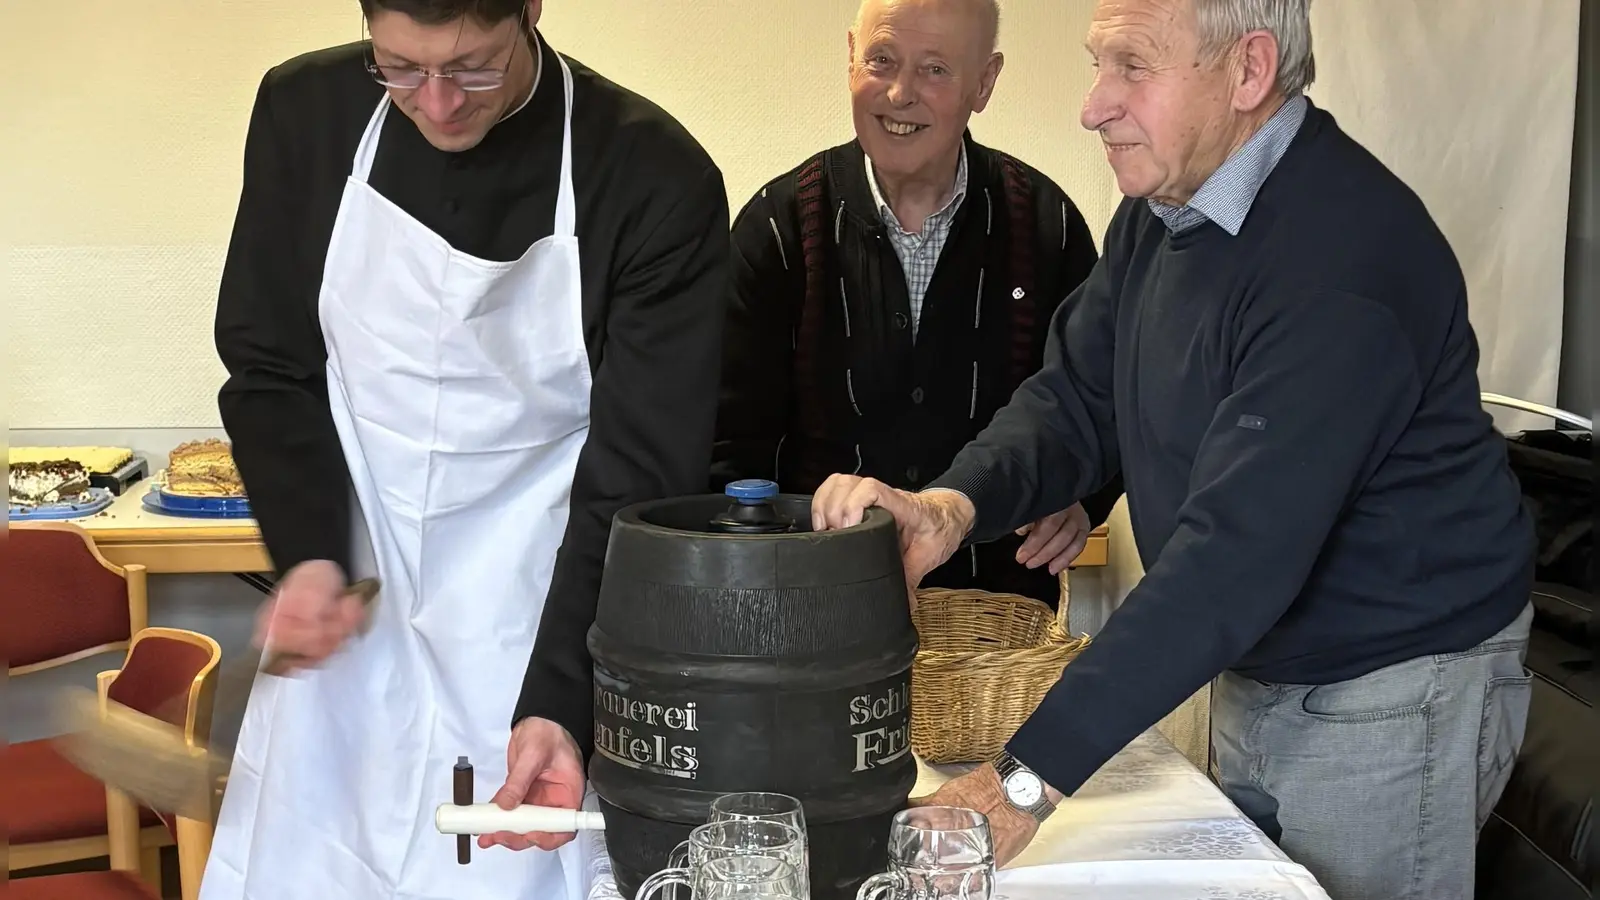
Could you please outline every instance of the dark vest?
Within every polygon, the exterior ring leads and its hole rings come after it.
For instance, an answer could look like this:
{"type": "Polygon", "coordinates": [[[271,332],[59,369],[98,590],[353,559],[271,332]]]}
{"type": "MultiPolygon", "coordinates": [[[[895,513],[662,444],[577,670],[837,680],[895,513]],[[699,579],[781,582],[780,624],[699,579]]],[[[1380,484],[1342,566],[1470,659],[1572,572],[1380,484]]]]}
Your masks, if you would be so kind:
{"type": "MultiPolygon", "coordinates": [[[[1046,320],[1062,297],[1039,298],[1036,280],[1036,212],[1029,174],[1015,159],[969,144],[969,184],[923,301],[916,342],[912,341],[909,296],[901,265],[872,200],[859,144],[822,152],[798,168],[796,183],[805,287],[795,320],[794,407],[790,430],[776,457],[779,480],[785,490],[810,494],[834,471],[871,476],[900,489],[917,490],[939,475],[1041,363],[1046,320]]],[[[1018,540],[1004,540],[963,551],[923,581],[924,585],[1017,592],[1055,603],[1057,580],[1043,570],[1029,571],[1014,562],[1018,540]]]]}
{"type": "Polygon", "coordinates": [[[796,177],[806,287],[796,323],[794,385],[795,421],[779,457],[779,476],[786,489],[810,492],[834,471],[865,473],[903,489],[918,489],[940,473],[1040,363],[1042,330],[1034,280],[1034,212],[1026,174],[1014,160],[997,154],[1004,179],[994,186],[972,178],[924,299],[917,341],[912,343],[909,296],[901,265],[871,202],[858,152],[830,151],[808,160],[796,177]]]}

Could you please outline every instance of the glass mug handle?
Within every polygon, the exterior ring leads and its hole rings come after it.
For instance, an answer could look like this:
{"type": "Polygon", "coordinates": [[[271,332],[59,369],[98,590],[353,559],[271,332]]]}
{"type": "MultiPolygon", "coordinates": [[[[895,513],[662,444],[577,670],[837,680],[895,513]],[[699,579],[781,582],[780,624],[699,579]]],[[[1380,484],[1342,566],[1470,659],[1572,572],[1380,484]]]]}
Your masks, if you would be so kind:
{"type": "Polygon", "coordinates": [[[669,855],[668,860],[668,867],[671,869],[684,869],[688,868],[690,846],[690,842],[686,840],[678,844],[669,855]]]}
{"type": "MultiPolygon", "coordinates": [[[[691,871],[690,861],[690,842],[686,840],[679,843],[668,856],[668,870],[681,870],[686,872],[691,871]]],[[[670,900],[679,900],[678,882],[667,885],[666,897],[670,900]]]]}
{"type": "Polygon", "coordinates": [[[675,889],[679,885],[692,888],[692,874],[688,868],[668,868],[656,873],[645,880],[640,886],[634,896],[634,900],[647,900],[663,888],[671,887],[675,889]]]}
{"type": "Polygon", "coordinates": [[[874,875],[869,878],[861,885],[856,896],[856,900],[892,900],[895,896],[905,894],[908,886],[902,876],[895,872],[886,872],[874,875]]]}

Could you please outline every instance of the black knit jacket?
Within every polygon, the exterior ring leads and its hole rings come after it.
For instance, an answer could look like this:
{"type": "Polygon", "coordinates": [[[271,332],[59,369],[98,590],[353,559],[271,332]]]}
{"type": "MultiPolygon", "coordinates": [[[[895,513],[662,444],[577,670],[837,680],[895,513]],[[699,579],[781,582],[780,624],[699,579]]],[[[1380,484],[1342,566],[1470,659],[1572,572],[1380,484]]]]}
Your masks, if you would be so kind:
{"type": "MultiPolygon", "coordinates": [[[[859,473],[913,491],[935,478],[1006,402],[1020,382],[1040,367],[1050,317],[1091,270],[1098,256],[1082,215],[1061,189],[1041,173],[975,141],[967,134],[968,186],[924,299],[916,341],[911,337],[909,297],[903,271],[872,198],[859,142],[829,148],[767,184],[742,208],[733,225],[733,275],[711,488],[718,491],[731,479],[774,478],[786,492],[811,494],[832,472],[859,473]]],[[[1054,604],[1059,590],[1047,571],[1028,571],[1014,560],[1020,539],[1010,538],[963,552],[926,578],[923,585],[1017,592],[1054,604]]],[[[1121,491],[1120,478],[1084,504],[1095,524],[1102,522],[1121,491]]]]}

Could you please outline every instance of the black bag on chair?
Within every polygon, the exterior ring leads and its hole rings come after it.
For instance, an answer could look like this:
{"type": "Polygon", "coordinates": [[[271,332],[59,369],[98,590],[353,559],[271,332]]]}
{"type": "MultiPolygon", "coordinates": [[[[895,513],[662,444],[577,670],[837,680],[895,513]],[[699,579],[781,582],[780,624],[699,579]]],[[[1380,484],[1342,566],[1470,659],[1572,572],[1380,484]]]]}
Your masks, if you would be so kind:
{"type": "Polygon", "coordinates": [[[1594,529],[1596,472],[1592,434],[1552,429],[1521,432],[1507,437],[1511,466],[1520,480],[1524,499],[1533,517],[1538,540],[1535,580],[1593,592],[1596,572],[1594,529]]]}
{"type": "Polygon", "coordinates": [[[1600,875],[1600,832],[1591,822],[1596,785],[1594,749],[1600,739],[1594,706],[1600,692],[1593,660],[1600,649],[1600,633],[1594,616],[1596,551],[1595,518],[1596,467],[1591,433],[1550,429],[1507,435],[1508,454],[1535,524],[1537,549],[1532,597],[1534,617],[1526,664],[1534,676],[1526,734],[1510,782],[1480,836],[1477,849],[1477,897],[1481,900],[1575,900],[1592,896],[1585,887],[1600,875]]]}

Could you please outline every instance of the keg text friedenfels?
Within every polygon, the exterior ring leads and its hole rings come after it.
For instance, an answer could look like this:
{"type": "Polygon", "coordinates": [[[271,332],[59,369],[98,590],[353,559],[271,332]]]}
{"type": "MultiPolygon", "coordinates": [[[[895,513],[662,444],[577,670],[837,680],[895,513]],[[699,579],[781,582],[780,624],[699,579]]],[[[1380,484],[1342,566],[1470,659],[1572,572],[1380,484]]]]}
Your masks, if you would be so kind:
{"type": "MultiPolygon", "coordinates": [[[[596,719],[594,730],[595,750],[616,762],[625,766],[680,778],[694,778],[699,765],[695,746],[668,742],[665,735],[657,733],[638,733],[626,725],[613,727],[596,719]]],[[[646,726],[686,732],[698,732],[696,705],[692,700],[678,707],[627,698],[596,683],[594,687],[595,706],[612,716],[646,726]]]]}

